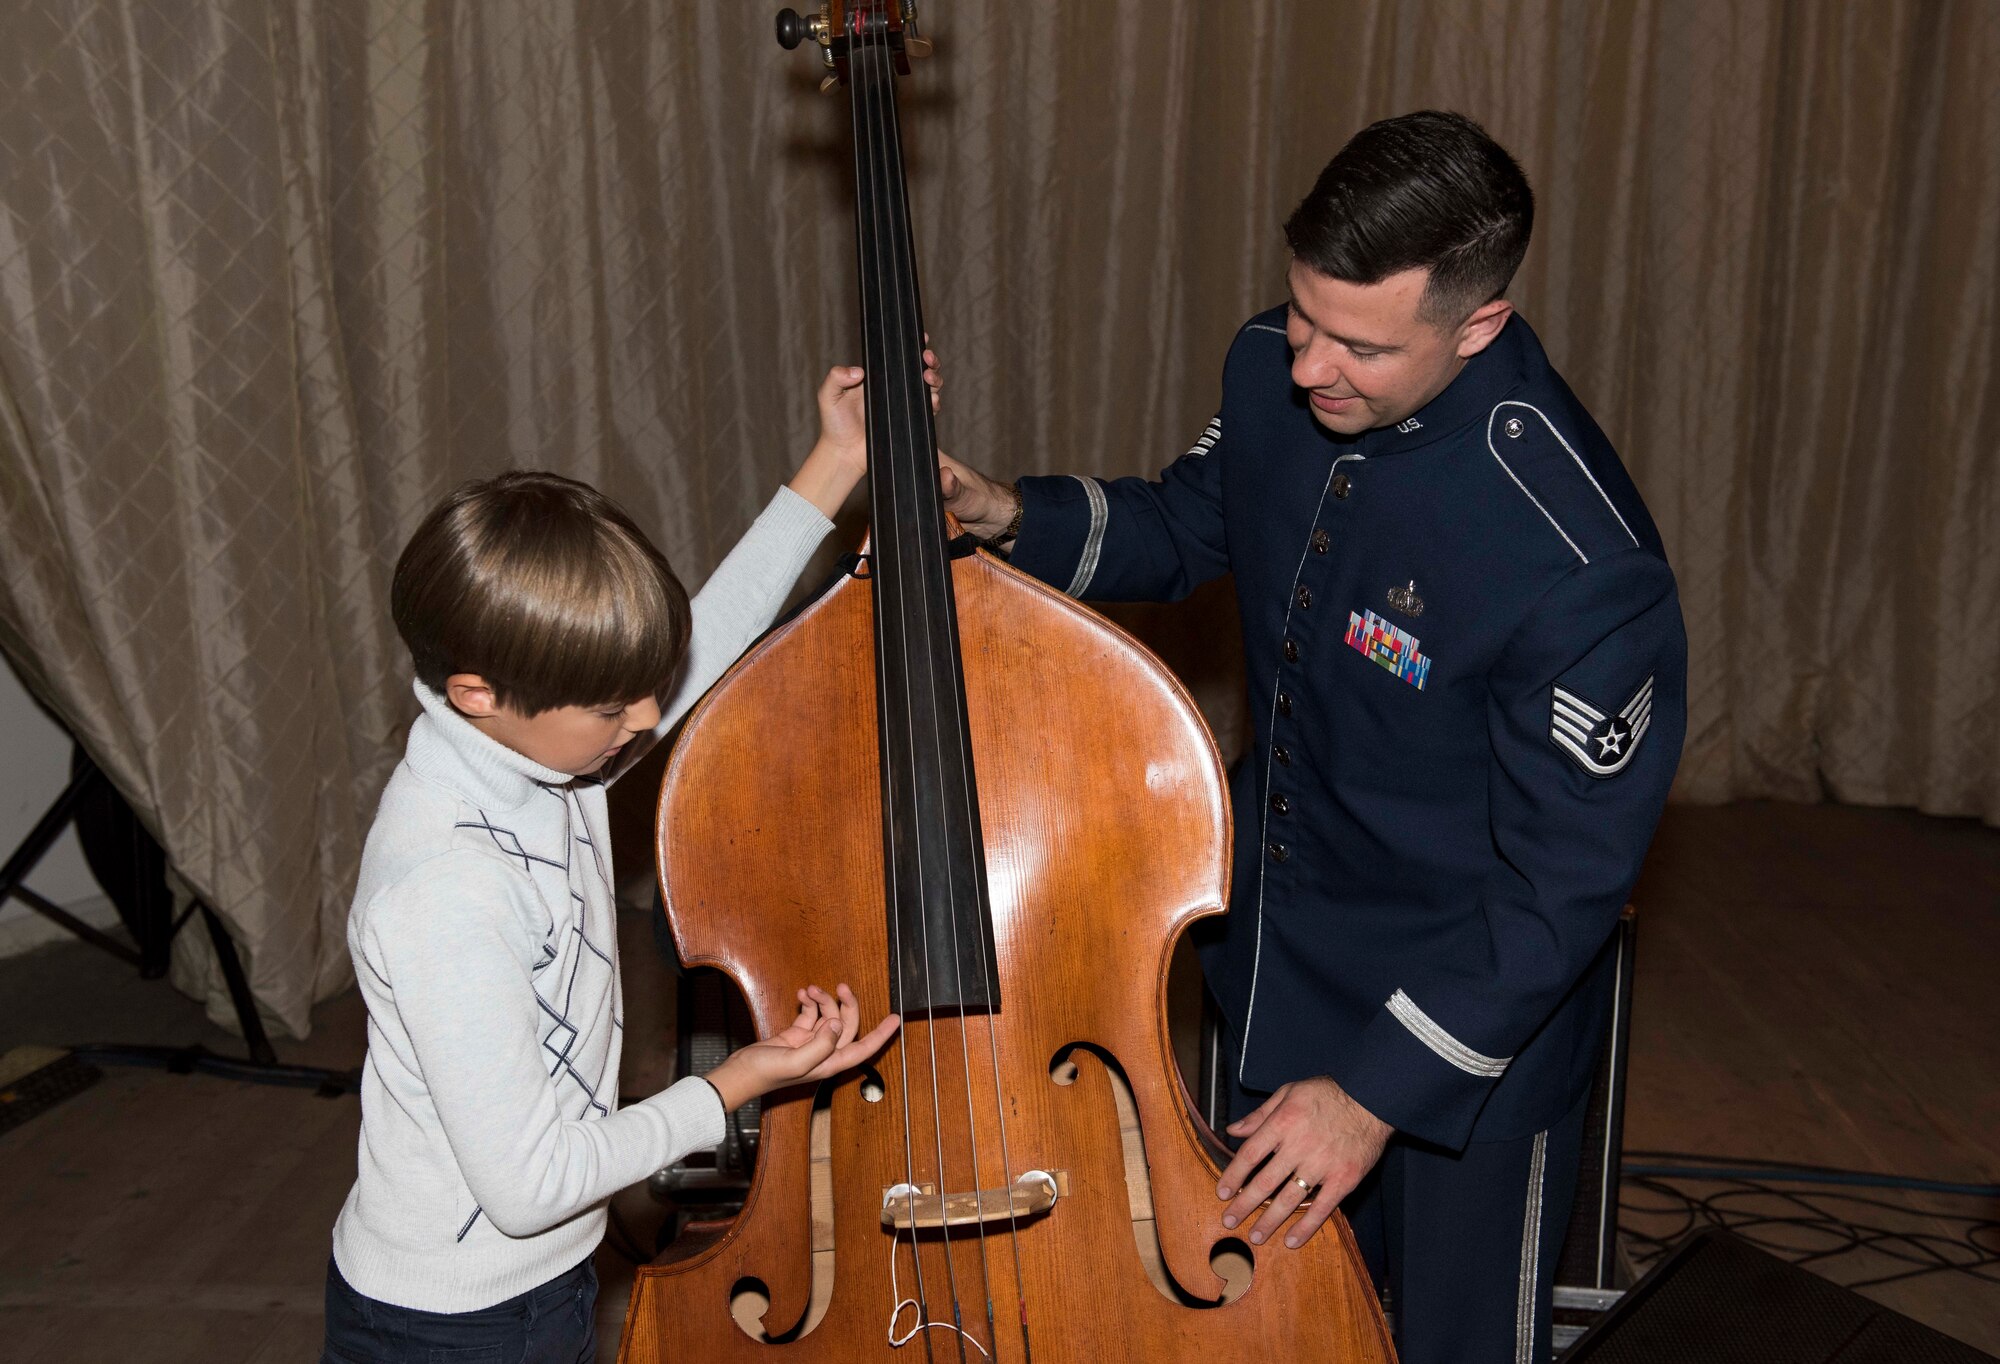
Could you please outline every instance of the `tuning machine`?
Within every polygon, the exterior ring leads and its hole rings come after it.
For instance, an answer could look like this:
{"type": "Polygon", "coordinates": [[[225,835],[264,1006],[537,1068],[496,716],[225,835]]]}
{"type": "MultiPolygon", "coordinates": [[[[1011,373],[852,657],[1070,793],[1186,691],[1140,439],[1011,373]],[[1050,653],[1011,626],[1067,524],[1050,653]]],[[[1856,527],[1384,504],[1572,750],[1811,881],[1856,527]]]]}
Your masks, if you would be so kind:
{"type": "MultiPolygon", "coordinates": [[[[837,65],[833,49],[832,4],[829,0],[816,11],[803,15],[788,6],[776,14],[775,31],[778,43],[789,52],[809,39],[819,45],[824,65],[832,71],[837,65]]],[[[899,7],[903,25],[902,55],[905,59],[930,57],[935,49],[932,41],[918,32],[916,0],[904,0],[899,7]]]]}
{"type": "Polygon", "coordinates": [[[777,13],[775,26],[777,41],[786,50],[796,49],[803,41],[810,39],[818,44],[830,63],[829,52],[831,27],[830,6],[824,5],[816,12],[804,16],[788,6],[777,13]]]}
{"type": "Polygon", "coordinates": [[[927,58],[933,54],[934,46],[931,40],[921,35],[918,26],[918,0],[903,0],[901,8],[905,26],[904,49],[905,55],[911,59],[927,58]]]}

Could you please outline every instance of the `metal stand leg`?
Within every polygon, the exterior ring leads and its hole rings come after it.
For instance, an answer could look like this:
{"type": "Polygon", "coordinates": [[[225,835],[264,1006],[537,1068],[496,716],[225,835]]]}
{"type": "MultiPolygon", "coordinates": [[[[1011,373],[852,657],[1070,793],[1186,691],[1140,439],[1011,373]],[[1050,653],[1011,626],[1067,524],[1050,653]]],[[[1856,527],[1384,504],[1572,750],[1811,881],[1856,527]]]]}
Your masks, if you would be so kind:
{"type": "Polygon", "coordinates": [[[234,944],[220,920],[207,905],[202,904],[201,913],[218,957],[242,1030],[251,1061],[260,1065],[276,1064],[275,1052],[261,1024],[261,1019],[234,944]]]}
{"type": "Polygon", "coordinates": [[[142,955],[67,912],[24,884],[25,879],[77,815],[78,809],[105,779],[93,762],[79,752],[69,783],[0,869],[0,904],[13,897],[86,942],[134,966],[142,966],[142,955]]]}
{"type": "MultiPolygon", "coordinates": [[[[17,894],[28,874],[69,825],[78,806],[94,783],[102,779],[102,773],[86,758],[69,783],[0,869],[0,903],[17,894]]],[[[31,907],[41,909],[33,900],[27,900],[31,907]]]]}
{"type": "MultiPolygon", "coordinates": [[[[197,903],[225,979],[249,1055],[247,1063],[214,1056],[199,1046],[176,1048],[107,1045],[78,1049],[78,1054],[116,1063],[158,1065],[183,1073],[198,1069],[239,1079],[316,1088],[324,1096],[359,1091],[359,1073],[280,1065],[262,1022],[235,944],[217,915],[206,903],[197,903]]],[[[0,868],[0,904],[14,897],[86,942],[140,969],[143,978],[155,978],[165,971],[167,947],[187,916],[160,932],[148,932],[139,953],[74,916],[23,884],[30,872],[76,817],[79,808],[107,778],[79,747],[69,784],[0,868]]]]}

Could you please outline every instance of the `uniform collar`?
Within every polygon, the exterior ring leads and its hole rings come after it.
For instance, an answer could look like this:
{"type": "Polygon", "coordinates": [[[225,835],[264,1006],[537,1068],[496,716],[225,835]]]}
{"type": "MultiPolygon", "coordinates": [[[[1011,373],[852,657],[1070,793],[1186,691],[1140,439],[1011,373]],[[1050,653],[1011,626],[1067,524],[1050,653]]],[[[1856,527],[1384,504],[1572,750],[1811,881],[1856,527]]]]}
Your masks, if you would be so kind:
{"type": "Polygon", "coordinates": [[[1458,434],[1475,423],[1484,425],[1496,403],[1517,392],[1543,352],[1527,322],[1517,314],[1511,315],[1491,344],[1469,360],[1446,388],[1410,418],[1395,426],[1368,430],[1359,439],[1357,452],[1369,458],[1423,448],[1458,434]]]}
{"type": "Polygon", "coordinates": [[[418,775],[460,793],[478,808],[496,811],[514,811],[529,801],[539,788],[567,786],[572,776],[546,767],[490,737],[453,708],[447,699],[417,680],[412,686],[424,710],[412,727],[405,760],[418,775]]]}

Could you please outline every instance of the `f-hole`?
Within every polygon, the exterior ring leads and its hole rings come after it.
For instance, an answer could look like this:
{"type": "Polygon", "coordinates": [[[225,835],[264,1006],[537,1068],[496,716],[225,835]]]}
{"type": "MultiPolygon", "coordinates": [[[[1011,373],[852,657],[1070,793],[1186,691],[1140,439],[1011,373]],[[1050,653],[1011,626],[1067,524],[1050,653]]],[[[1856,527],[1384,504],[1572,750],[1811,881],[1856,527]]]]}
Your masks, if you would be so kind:
{"type": "Polygon", "coordinates": [[[1248,1245],[1236,1237],[1223,1238],[1211,1249],[1210,1266],[1226,1285],[1219,1299],[1203,1299],[1188,1292],[1167,1270],[1160,1247],[1151,1184],[1137,1107],[1121,1065],[1107,1052],[1090,1044],[1074,1043],[1058,1051],[1048,1068],[1052,1084],[1063,1087],[1072,1086],[1080,1075],[1080,1063],[1086,1058],[1100,1063],[1107,1077],[1116,1109],[1135,1249],[1150,1282],[1162,1296],[1182,1306],[1197,1309],[1220,1307],[1232,1303],[1249,1290],[1254,1270],[1254,1254],[1248,1245]]]}
{"type": "Polygon", "coordinates": [[[834,1091],[840,1084],[855,1083],[864,1102],[879,1102],[886,1093],[882,1077],[873,1066],[864,1065],[844,1078],[822,1083],[815,1096],[810,1122],[809,1141],[811,1292],[805,1319],[780,1333],[771,1335],[762,1319],[770,1306],[765,1284],[752,1276],[740,1280],[732,1287],[729,1307],[733,1319],[746,1335],[761,1343],[782,1344],[800,1339],[816,1329],[829,1309],[835,1283],[835,1251],[834,1192],[831,1147],[831,1104],[834,1091]]]}

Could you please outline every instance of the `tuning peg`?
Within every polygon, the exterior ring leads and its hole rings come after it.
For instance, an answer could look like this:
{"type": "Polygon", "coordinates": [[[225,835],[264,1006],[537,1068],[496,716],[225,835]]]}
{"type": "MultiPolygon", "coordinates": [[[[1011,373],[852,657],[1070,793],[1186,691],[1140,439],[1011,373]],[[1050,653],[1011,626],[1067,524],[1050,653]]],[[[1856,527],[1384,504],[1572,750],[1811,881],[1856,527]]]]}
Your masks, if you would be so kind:
{"type": "Polygon", "coordinates": [[[829,20],[824,8],[817,13],[802,15],[789,7],[780,11],[776,17],[776,36],[781,46],[788,50],[794,49],[808,38],[824,46],[828,43],[829,20]]]}

